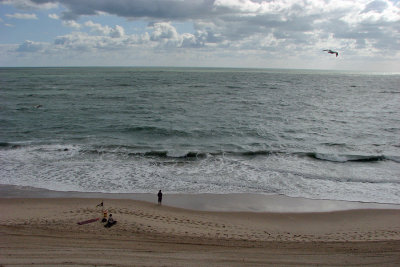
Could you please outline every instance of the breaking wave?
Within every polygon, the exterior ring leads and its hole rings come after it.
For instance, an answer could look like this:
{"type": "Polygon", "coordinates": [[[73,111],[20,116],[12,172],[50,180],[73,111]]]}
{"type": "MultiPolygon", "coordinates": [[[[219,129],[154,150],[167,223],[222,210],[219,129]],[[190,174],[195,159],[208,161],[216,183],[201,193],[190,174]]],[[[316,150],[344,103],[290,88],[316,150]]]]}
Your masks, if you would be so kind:
{"type": "Polygon", "coordinates": [[[82,154],[99,154],[103,155],[110,154],[117,154],[135,157],[147,157],[171,159],[203,159],[209,156],[232,156],[248,158],[276,156],[289,156],[304,157],[316,160],[326,161],[338,163],[354,162],[365,163],[384,161],[392,161],[400,164],[400,156],[392,155],[368,155],[346,154],[335,154],[311,152],[293,152],[269,150],[241,151],[179,151],[157,150],[147,149],[146,147],[132,146],[108,145],[103,146],[99,145],[91,145],[87,146],[79,145],[65,145],[59,144],[55,145],[21,144],[2,142],[0,144],[0,149],[15,149],[28,148],[32,150],[40,150],[44,151],[48,150],[59,151],[67,151],[74,150],[82,154]]]}

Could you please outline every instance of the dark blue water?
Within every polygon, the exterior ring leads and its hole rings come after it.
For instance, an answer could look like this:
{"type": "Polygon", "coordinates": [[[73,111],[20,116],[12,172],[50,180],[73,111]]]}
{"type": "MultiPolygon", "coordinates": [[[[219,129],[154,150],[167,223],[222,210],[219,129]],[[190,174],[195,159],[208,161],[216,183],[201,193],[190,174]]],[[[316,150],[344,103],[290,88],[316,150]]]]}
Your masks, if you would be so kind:
{"type": "Polygon", "coordinates": [[[161,188],[166,192],[211,193],[252,192],[314,198],[400,203],[400,75],[388,75],[310,71],[276,70],[158,68],[0,68],[0,183],[31,186],[57,190],[113,192],[153,192],[161,188]]]}

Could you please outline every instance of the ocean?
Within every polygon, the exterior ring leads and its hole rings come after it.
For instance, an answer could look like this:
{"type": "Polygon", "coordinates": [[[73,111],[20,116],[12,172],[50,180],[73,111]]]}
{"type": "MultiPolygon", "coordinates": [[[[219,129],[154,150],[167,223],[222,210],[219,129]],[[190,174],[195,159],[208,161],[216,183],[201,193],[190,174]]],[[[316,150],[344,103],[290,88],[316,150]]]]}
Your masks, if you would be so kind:
{"type": "Polygon", "coordinates": [[[149,68],[89,67],[85,68],[0,68],[0,184],[25,186],[63,191],[122,193],[156,193],[160,188],[165,193],[215,193],[219,194],[236,193],[276,194],[294,197],[400,204],[400,75],[300,70],[193,68],[149,68]]]}

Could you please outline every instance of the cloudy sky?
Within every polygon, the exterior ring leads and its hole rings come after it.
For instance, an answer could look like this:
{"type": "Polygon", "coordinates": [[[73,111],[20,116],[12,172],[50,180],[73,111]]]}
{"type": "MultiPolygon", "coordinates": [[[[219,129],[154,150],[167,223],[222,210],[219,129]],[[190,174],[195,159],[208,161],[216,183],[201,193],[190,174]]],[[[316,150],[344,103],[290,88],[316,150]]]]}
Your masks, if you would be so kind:
{"type": "Polygon", "coordinates": [[[400,72],[400,0],[213,0],[0,0],[0,66],[177,66],[222,67],[279,68],[296,68],[400,72]],[[338,58],[321,50],[330,49],[340,52],[338,58]]]}

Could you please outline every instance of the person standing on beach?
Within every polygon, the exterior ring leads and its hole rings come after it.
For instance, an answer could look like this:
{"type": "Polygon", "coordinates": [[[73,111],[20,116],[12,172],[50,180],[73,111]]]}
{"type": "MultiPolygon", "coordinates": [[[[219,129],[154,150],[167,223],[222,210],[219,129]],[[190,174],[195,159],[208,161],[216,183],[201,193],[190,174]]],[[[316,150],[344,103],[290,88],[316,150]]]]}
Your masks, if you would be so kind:
{"type": "Polygon", "coordinates": [[[162,195],[163,195],[161,191],[160,189],[157,195],[158,197],[158,205],[161,205],[162,199],[162,195]]]}

